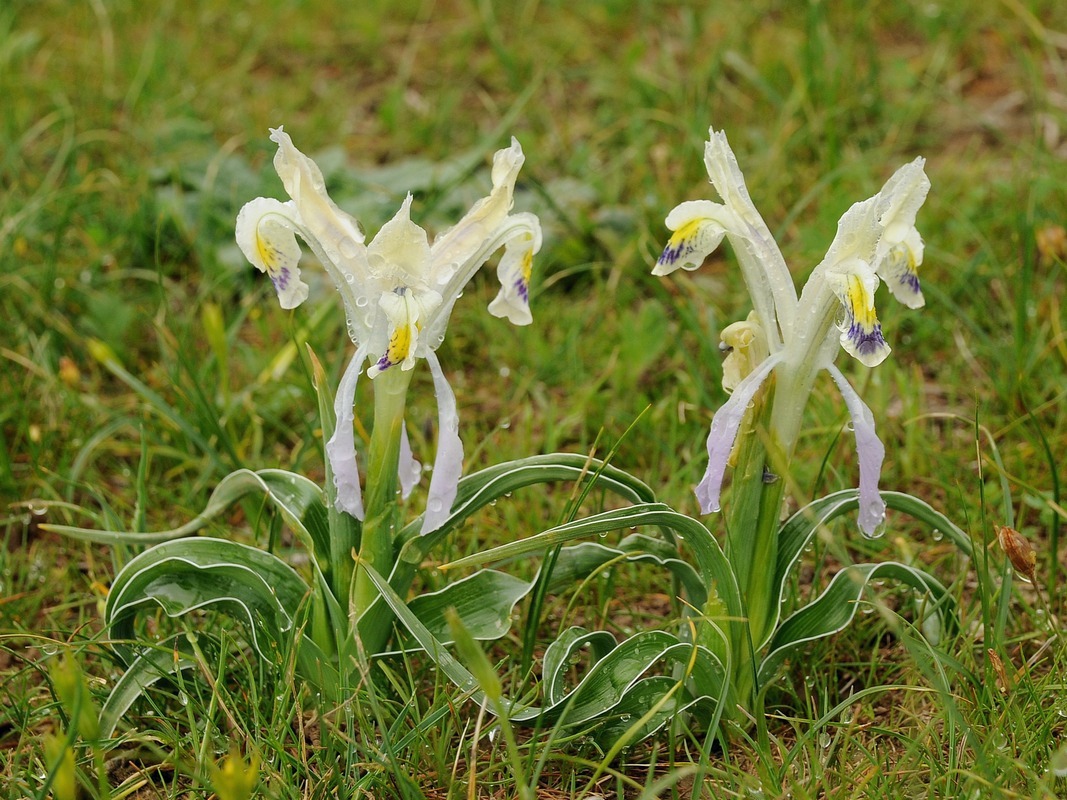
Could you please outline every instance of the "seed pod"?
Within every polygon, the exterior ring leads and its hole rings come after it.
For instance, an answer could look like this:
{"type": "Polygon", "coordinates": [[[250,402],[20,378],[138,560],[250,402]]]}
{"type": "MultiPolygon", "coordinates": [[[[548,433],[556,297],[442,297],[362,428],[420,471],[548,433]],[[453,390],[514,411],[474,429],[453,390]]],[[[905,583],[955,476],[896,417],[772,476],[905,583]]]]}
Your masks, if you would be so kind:
{"type": "Polygon", "coordinates": [[[1037,555],[1026,538],[1013,528],[1006,526],[995,526],[995,531],[1000,545],[1014,568],[1032,583],[1036,584],[1036,569],[1037,555]]]}

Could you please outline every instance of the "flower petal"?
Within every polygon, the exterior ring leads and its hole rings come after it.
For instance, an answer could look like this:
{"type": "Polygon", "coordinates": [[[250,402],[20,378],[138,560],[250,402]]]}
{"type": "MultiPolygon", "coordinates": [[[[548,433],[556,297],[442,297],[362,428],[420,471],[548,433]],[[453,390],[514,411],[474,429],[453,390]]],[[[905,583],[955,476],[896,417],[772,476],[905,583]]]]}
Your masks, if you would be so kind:
{"type": "Polygon", "coordinates": [[[779,329],[786,330],[792,326],[797,303],[796,289],[788,267],[770,230],[752,201],[736,158],[723,131],[716,131],[712,128],[705,146],[704,159],[709,178],[732,216],[733,224],[727,226],[731,244],[734,249],[755,309],[764,323],[771,349],[776,351],[781,344],[779,329]]]}
{"type": "Polygon", "coordinates": [[[489,195],[477,201],[457,224],[435,237],[432,247],[432,259],[435,284],[440,287],[449,281],[455,272],[477,252],[485,240],[491,237],[495,229],[501,224],[512,208],[514,188],[518,173],[524,163],[525,157],[518,141],[513,136],[510,147],[497,151],[494,156],[492,171],[493,188],[489,195]]]}
{"type": "Polygon", "coordinates": [[[668,241],[653,270],[652,275],[662,276],[669,274],[680,268],[691,271],[700,267],[709,254],[717,248],[727,232],[728,212],[723,205],[709,201],[697,200],[683,202],[674,208],[666,219],[666,227],[674,232],[668,241]]]}
{"type": "Polygon", "coordinates": [[[279,145],[274,160],[275,168],[300,215],[302,222],[330,262],[342,269],[360,265],[364,256],[364,236],[357,221],[337,207],[327,193],[323,176],[317,165],[294,146],[288,134],[280,127],[271,131],[271,140],[279,145]]]}
{"type": "Polygon", "coordinates": [[[300,278],[299,262],[301,253],[295,234],[300,227],[297,214],[293,203],[282,203],[274,199],[259,197],[245,204],[240,211],[236,223],[236,241],[243,254],[257,269],[268,274],[277,292],[282,309],[291,309],[300,305],[308,297],[308,287],[300,278]]]}
{"type": "Polygon", "coordinates": [[[438,529],[449,516],[458,490],[458,484],[462,471],[463,447],[458,432],[459,421],[455,397],[435,353],[431,351],[426,357],[433,379],[439,417],[437,452],[427,497],[427,506],[421,531],[422,536],[438,529]]]}
{"type": "Polygon", "coordinates": [[[413,457],[405,421],[402,427],[399,456],[398,473],[401,486],[401,498],[406,501],[420,480],[422,472],[422,465],[413,457]]]}
{"type": "Polygon", "coordinates": [[[714,415],[707,441],[709,460],[705,474],[695,491],[702,513],[711,513],[720,510],[719,497],[728,460],[742,420],[757,391],[774,368],[784,358],[781,351],[764,360],[758,367],[736,386],[733,393],[714,415]]]}
{"type": "Polygon", "coordinates": [[[394,217],[384,224],[367,248],[367,257],[371,274],[386,285],[414,287],[428,286],[430,267],[430,250],[425,230],[410,220],[410,210],[412,195],[408,194],[394,217]]]}
{"type": "Polygon", "coordinates": [[[894,246],[904,240],[908,234],[915,226],[916,214],[924,202],[930,188],[930,182],[924,171],[925,160],[920,157],[898,169],[890,178],[879,193],[879,215],[878,220],[883,229],[882,237],[878,245],[878,255],[882,256],[894,246]]]}
{"type": "Polygon", "coordinates": [[[402,369],[411,370],[414,365],[419,337],[419,324],[420,308],[412,290],[402,289],[397,292],[386,292],[381,295],[380,305],[390,326],[388,343],[383,354],[367,371],[368,377],[372,379],[385,370],[400,363],[402,369]]]}
{"type": "Polygon", "coordinates": [[[361,520],[364,516],[353,429],[355,391],[362,365],[367,356],[367,345],[361,345],[347,367],[339,385],[335,398],[336,425],[333,434],[326,444],[326,452],[330,465],[336,490],[336,507],[361,520]]]}
{"type": "Polygon", "coordinates": [[[885,449],[876,432],[872,413],[843,375],[835,366],[829,365],[827,369],[840,390],[851,417],[859,461],[859,524],[862,531],[868,537],[878,536],[885,516],[886,505],[877,489],[885,449]]]}
{"type": "Polygon", "coordinates": [[[542,237],[539,222],[533,214],[518,214],[514,217],[526,217],[530,221],[530,232],[521,232],[506,242],[504,251],[497,268],[497,275],[501,285],[500,291],[487,308],[496,317],[505,318],[517,325],[528,325],[533,321],[529,308],[529,290],[532,273],[533,256],[541,249],[542,237]]]}
{"type": "Polygon", "coordinates": [[[918,273],[918,267],[922,264],[924,247],[921,237],[916,229],[912,228],[902,241],[893,246],[879,262],[876,270],[896,299],[913,310],[921,307],[925,304],[918,273]]]}
{"type": "Polygon", "coordinates": [[[841,327],[840,341],[844,350],[868,367],[878,366],[889,354],[891,349],[884,339],[874,306],[874,294],[878,279],[866,269],[848,272],[840,278],[837,291],[845,310],[845,319],[841,327]]]}

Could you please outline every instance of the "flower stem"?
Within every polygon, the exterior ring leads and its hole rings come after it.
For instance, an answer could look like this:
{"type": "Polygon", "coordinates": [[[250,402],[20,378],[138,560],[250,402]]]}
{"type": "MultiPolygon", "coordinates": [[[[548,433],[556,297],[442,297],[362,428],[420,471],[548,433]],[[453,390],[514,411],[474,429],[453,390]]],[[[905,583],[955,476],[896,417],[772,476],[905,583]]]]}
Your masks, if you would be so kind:
{"type": "MultiPolygon", "coordinates": [[[[398,465],[407,391],[413,372],[394,368],[382,372],[374,381],[374,417],[368,454],[365,500],[365,512],[359,553],[360,559],[385,576],[389,575],[393,566],[394,550],[393,538],[397,528],[398,505],[397,501],[398,465]]],[[[357,571],[349,603],[350,618],[354,623],[378,598],[378,591],[363,571],[357,571]]]]}

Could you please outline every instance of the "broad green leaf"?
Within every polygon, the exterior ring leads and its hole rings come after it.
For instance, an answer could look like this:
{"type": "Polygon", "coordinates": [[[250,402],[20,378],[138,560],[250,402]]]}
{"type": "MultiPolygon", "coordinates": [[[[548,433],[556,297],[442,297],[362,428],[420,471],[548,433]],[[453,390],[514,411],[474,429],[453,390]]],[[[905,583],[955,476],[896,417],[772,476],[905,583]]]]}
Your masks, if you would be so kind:
{"type": "Polygon", "coordinates": [[[111,738],[122,716],[147,689],[160,680],[196,664],[190,656],[192,649],[184,635],[179,634],[140,652],[116,682],[101,710],[100,721],[102,738],[111,738]]]}
{"type": "MultiPolygon", "coordinates": [[[[225,540],[196,537],[163,543],[136,556],[116,576],[105,607],[105,621],[114,639],[134,639],[134,618],[147,606],[158,605],[168,616],[177,617],[201,608],[216,607],[248,624],[252,643],[262,658],[274,658],[282,637],[293,627],[295,616],[309,594],[309,587],[294,570],[275,556],[255,548],[225,540]]],[[[117,647],[121,655],[125,649],[129,661],[129,649],[117,647]]]]}
{"type": "Polygon", "coordinates": [[[823,593],[808,605],[794,613],[778,627],[770,643],[770,651],[759,667],[759,683],[764,684],[772,680],[783,660],[799,645],[840,632],[851,623],[856,614],[862,593],[871,581],[885,578],[894,579],[930,596],[929,608],[925,612],[938,615],[944,628],[951,630],[957,626],[955,602],[940,582],[922,570],[896,562],[883,562],[876,564],[851,565],[840,570],[823,593]]]}
{"type": "Polygon", "coordinates": [[[527,458],[496,465],[464,477],[460,481],[450,517],[446,519],[441,528],[423,537],[419,537],[422,521],[420,516],[406,526],[398,537],[401,542],[421,541],[420,551],[424,554],[453,529],[480,509],[519,489],[532,485],[592,479],[598,487],[610,490],[629,502],[654,502],[654,495],[647,485],[628,473],[598,460],[572,454],[556,453],[527,458]]]}
{"type": "MultiPolygon", "coordinates": [[[[461,478],[451,515],[438,530],[424,536],[420,535],[422,517],[418,517],[403,528],[396,539],[399,552],[389,577],[390,584],[398,594],[406,596],[419,566],[435,546],[478,510],[521,488],[545,483],[589,480],[631,502],[650,501],[653,497],[651,489],[637,478],[598,460],[572,454],[557,453],[532,457],[499,464],[461,478]]],[[[376,627],[390,625],[390,614],[384,601],[378,601],[361,617],[360,624],[376,627]]]]}
{"type": "Polygon", "coordinates": [[[579,651],[586,647],[590,649],[591,659],[594,664],[616,647],[617,642],[611,634],[605,631],[591,631],[579,626],[572,626],[561,633],[547,648],[544,656],[542,668],[542,689],[546,702],[551,705],[560,702],[566,694],[565,683],[567,671],[580,659],[579,651]]]}
{"type": "MultiPolygon", "coordinates": [[[[611,712],[623,698],[628,690],[654,666],[664,661],[677,663],[683,651],[687,657],[694,645],[681,642],[671,634],[659,631],[646,631],[635,635],[617,646],[596,662],[575,687],[561,696],[558,701],[542,707],[526,706],[505,699],[500,702],[514,723],[552,724],[558,720],[567,725],[575,725],[591,721],[611,712]]],[[[474,677],[419,620],[379,573],[365,565],[360,565],[378,588],[392,611],[434,661],[444,674],[475,702],[481,704],[486,700],[474,677]]],[[[706,657],[697,660],[717,665],[718,659],[701,647],[706,657]]],[[[706,684],[713,682],[709,676],[701,680],[706,684]]]]}
{"type": "Polygon", "coordinates": [[[475,640],[495,640],[505,635],[510,628],[512,611],[516,603],[529,592],[534,584],[495,570],[482,570],[439,591],[418,596],[407,603],[410,609],[441,644],[448,644],[452,641],[445,613],[448,608],[455,609],[463,626],[475,640]]]}
{"type": "Polygon", "coordinates": [[[553,565],[548,591],[557,594],[571,588],[601,566],[620,559],[633,562],[649,562],[665,568],[677,577],[684,588],[689,602],[696,607],[702,607],[708,595],[701,578],[689,563],[681,559],[676,548],[664,540],[637,534],[629,535],[616,547],[593,542],[584,542],[562,548],[558,557],[553,565]]]}
{"type": "Polygon", "coordinates": [[[659,526],[677,533],[690,548],[703,583],[707,587],[709,599],[703,607],[698,641],[711,649],[722,662],[729,661],[729,649],[741,644],[743,607],[733,571],[714,537],[699,521],[673,511],[664,504],[650,503],[606,512],[570,522],[527,538],[506,544],[456,561],[441,567],[447,569],[491,563],[543,553],[547,548],[583,537],[645,525],[659,526]],[[729,642],[723,641],[722,632],[728,632],[729,642]]]}
{"type": "Polygon", "coordinates": [[[192,536],[239,500],[250,494],[260,493],[281,512],[286,522],[314,556],[321,561],[328,553],[329,532],[322,490],[315,483],[296,473],[270,469],[257,472],[241,469],[227,475],[213,491],[203,512],[182,526],[170,530],[155,532],[127,532],[112,530],[105,531],[61,525],[42,525],[50,530],[73,538],[107,544],[130,544],[151,545],[192,536]]]}
{"type": "MultiPolygon", "coordinates": [[[[858,490],[848,489],[831,494],[814,501],[798,511],[780,527],[775,579],[779,601],[773,612],[774,618],[764,639],[755,649],[759,652],[769,643],[780,619],[781,611],[787,599],[788,577],[803,551],[812,540],[819,528],[840,516],[858,509],[858,490]]],[[[882,497],[889,508],[906,513],[947,536],[968,556],[972,555],[972,545],[969,537],[943,514],[937,511],[923,501],[910,495],[897,492],[883,492],[882,497]]]]}

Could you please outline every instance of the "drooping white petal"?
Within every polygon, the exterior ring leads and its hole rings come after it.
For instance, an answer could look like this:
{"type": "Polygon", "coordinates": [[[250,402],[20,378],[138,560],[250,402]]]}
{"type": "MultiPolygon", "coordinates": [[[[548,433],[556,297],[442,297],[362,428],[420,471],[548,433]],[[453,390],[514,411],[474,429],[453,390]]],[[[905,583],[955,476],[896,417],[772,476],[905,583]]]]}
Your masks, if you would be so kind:
{"type": "Polygon", "coordinates": [[[925,160],[920,157],[901,167],[890,178],[879,193],[879,223],[883,229],[882,237],[878,245],[878,255],[882,256],[898,243],[902,242],[915,225],[915,220],[918,210],[924,202],[930,188],[930,182],[923,169],[925,160]]]}
{"type": "Polygon", "coordinates": [[[282,309],[291,309],[300,305],[308,297],[308,287],[300,278],[300,248],[294,233],[300,228],[299,219],[293,203],[282,203],[274,199],[261,197],[244,204],[237,218],[235,231],[237,244],[247,259],[258,269],[268,275],[277,292],[282,309]]]}
{"type": "Polygon", "coordinates": [[[916,229],[912,228],[902,241],[893,246],[877,264],[876,270],[895,298],[900,302],[912,309],[920,308],[925,304],[918,272],[918,268],[923,262],[924,245],[921,237],[916,229]]]}
{"type": "Polygon", "coordinates": [[[421,534],[425,535],[438,529],[449,516],[458,490],[458,484],[462,471],[463,447],[458,431],[459,421],[455,396],[448,382],[435,353],[431,351],[426,357],[433,379],[439,418],[437,451],[430,483],[421,534]]]}
{"type": "Polygon", "coordinates": [[[398,475],[401,486],[401,495],[403,500],[407,500],[420,479],[422,472],[422,464],[413,457],[405,422],[402,426],[398,468],[398,475]]]}
{"type": "Polygon", "coordinates": [[[336,507],[361,520],[364,515],[353,428],[355,391],[362,365],[367,356],[367,345],[361,345],[347,367],[339,385],[335,398],[335,408],[336,426],[333,434],[326,444],[326,451],[330,464],[336,491],[336,507]]]}
{"type": "Polygon", "coordinates": [[[886,505],[877,489],[885,450],[876,432],[873,414],[849,383],[843,374],[833,365],[828,365],[828,371],[841,392],[851,418],[859,461],[859,524],[863,533],[870,537],[877,536],[885,516],[886,505]]]}
{"type": "Polygon", "coordinates": [[[455,272],[461,268],[501,224],[512,208],[515,183],[525,158],[519,142],[513,136],[510,147],[497,151],[494,156],[492,171],[493,187],[489,195],[477,201],[457,224],[435,237],[432,247],[433,281],[439,287],[449,282],[455,272]]]}
{"type": "Polygon", "coordinates": [[[542,243],[541,230],[536,217],[531,214],[514,216],[525,216],[529,218],[530,226],[529,232],[520,232],[505,243],[505,249],[497,268],[497,275],[502,287],[488,307],[489,312],[495,316],[507,319],[515,325],[527,325],[532,323],[532,317],[529,307],[529,292],[532,273],[533,256],[539,251],[542,243]]]}
{"type": "Polygon", "coordinates": [[[700,267],[709,254],[717,248],[727,232],[727,228],[732,222],[729,211],[721,204],[703,200],[681,202],[668,214],[665,225],[673,232],[651,274],[659,276],[670,274],[679,268],[691,271],[700,267]]]}
{"type": "Polygon", "coordinates": [[[727,463],[742,420],[757,391],[777,364],[782,360],[783,354],[780,352],[769,357],[735,387],[733,393],[714,415],[707,442],[709,460],[705,474],[695,491],[702,513],[711,513],[720,510],[720,494],[727,463]]]}

